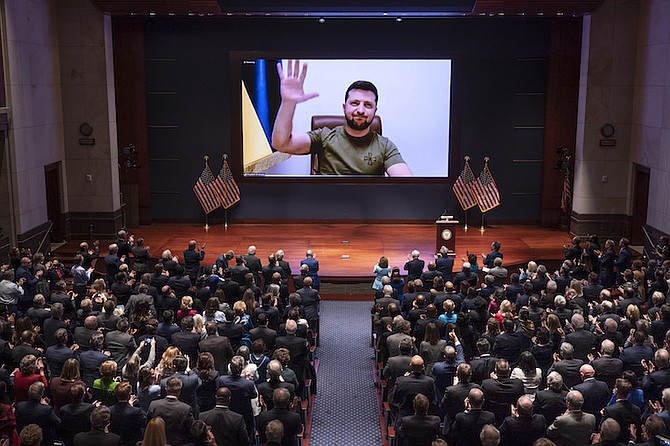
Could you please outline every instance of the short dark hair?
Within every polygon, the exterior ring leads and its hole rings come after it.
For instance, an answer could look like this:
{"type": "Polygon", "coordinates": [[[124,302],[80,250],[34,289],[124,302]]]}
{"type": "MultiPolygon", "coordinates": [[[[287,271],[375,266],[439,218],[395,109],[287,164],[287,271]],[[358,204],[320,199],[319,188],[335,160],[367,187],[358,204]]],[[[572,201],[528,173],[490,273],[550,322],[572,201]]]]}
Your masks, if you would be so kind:
{"type": "Polygon", "coordinates": [[[347,89],[345,95],[345,103],[348,98],[349,91],[356,89],[357,90],[370,91],[374,93],[375,97],[375,102],[378,102],[378,91],[375,85],[371,82],[362,80],[359,80],[352,83],[347,89]]]}

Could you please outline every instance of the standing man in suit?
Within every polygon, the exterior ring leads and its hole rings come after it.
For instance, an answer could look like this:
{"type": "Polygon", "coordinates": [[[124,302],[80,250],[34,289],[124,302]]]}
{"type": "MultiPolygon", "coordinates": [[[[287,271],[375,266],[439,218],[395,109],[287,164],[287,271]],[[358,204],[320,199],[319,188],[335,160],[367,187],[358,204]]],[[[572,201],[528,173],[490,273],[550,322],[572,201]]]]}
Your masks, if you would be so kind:
{"type": "Polygon", "coordinates": [[[285,254],[283,250],[282,251],[281,249],[276,251],[275,255],[278,264],[284,271],[283,277],[285,278],[287,285],[288,283],[288,278],[291,277],[292,273],[289,262],[285,260],[284,259],[285,254]]]}
{"type": "Polygon", "coordinates": [[[243,416],[231,410],[230,411],[231,393],[227,387],[219,387],[216,392],[216,407],[200,414],[198,418],[210,426],[218,445],[243,446],[249,445],[249,440],[243,416]]]}
{"type": "Polygon", "coordinates": [[[525,392],[524,386],[522,381],[518,379],[510,379],[511,372],[509,362],[504,359],[500,359],[496,363],[494,378],[485,379],[482,384],[482,388],[487,399],[485,408],[495,414],[496,418],[496,425],[499,426],[507,416],[511,415],[511,408],[525,392]]]}
{"type": "Polygon", "coordinates": [[[413,403],[414,411],[414,415],[405,416],[399,421],[398,440],[398,446],[429,446],[435,438],[436,439],[440,432],[440,417],[433,415],[428,415],[429,401],[424,395],[419,394],[415,396],[413,403]]]}
{"type": "Polygon", "coordinates": [[[80,383],[75,383],[70,388],[69,395],[72,402],[61,407],[59,412],[61,420],[60,436],[64,441],[66,445],[71,445],[75,435],[81,432],[86,432],[91,429],[90,420],[90,415],[95,407],[92,404],[84,402],[84,398],[86,395],[86,387],[80,383]]]}
{"type": "Polygon", "coordinates": [[[559,349],[560,354],[554,353],[554,362],[549,369],[549,372],[556,371],[562,376],[566,387],[570,388],[580,383],[580,368],[584,362],[580,359],[574,358],[574,349],[571,343],[563,342],[559,349]]]}
{"type": "Polygon", "coordinates": [[[101,446],[123,446],[121,437],[114,433],[109,432],[110,420],[110,410],[107,406],[101,405],[93,410],[90,416],[91,426],[91,430],[87,432],[82,432],[75,435],[73,444],[76,446],[88,446],[92,445],[101,446]]]}
{"type": "Polygon", "coordinates": [[[216,322],[211,321],[206,324],[207,337],[198,343],[200,353],[201,352],[210,352],[214,358],[216,370],[221,374],[226,374],[228,365],[234,354],[232,347],[228,338],[224,336],[219,336],[216,322]]]}
{"type": "Polygon", "coordinates": [[[114,433],[120,436],[124,446],[133,446],[143,438],[143,430],[146,424],[146,415],[140,408],[133,405],[136,400],[136,396],[132,396],[132,388],[130,383],[124,381],[118,384],[114,391],[117,401],[118,402],[109,408],[111,419],[109,425],[109,430],[114,433]]]}
{"type": "Polygon", "coordinates": [[[451,426],[457,414],[465,411],[465,400],[472,389],[482,389],[479,385],[471,382],[472,373],[470,365],[466,363],[462,363],[457,367],[456,374],[458,379],[458,383],[446,387],[440,405],[440,413],[445,415],[444,421],[446,425],[451,426]]]}
{"type": "Polygon", "coordinates": [[[631,382],[622,378],[617,378],[615,386],[616,402],[608,406],[603,409],[603,420],[610,418],[616,420],[621,428],[617,441],[627,444],[630,439],[630,431],[629,426],[634,424],[636,433],[641,431],[641,412],[640,408],[629,401],[628,396],[632,389],[631,382]]]}
{"type": "Polygon", "coordinates": [[[584,329],[585,321],[583,315],[576,313],[571,316],[571,325],[573,329],[573,333],[568,333],[565,340],[573,346],[574,350],[574,357],[583,361],[587,361],[588,355],[591,351],[596,341],[596,337],[591,331],[584,329]]]}
{"type": "Polygon", "coordinates": [[[165,422],[167,442],[172,445],[179,445],[187,443],[189,439],[188,432],[194,420],[192,409],[189,405],[178,400],[182,389],[182,383],[180,379],[176,377],[172,377],[168,379],[166,387],[167,395],[164,399],[155,400],[150,403],[147,415],[148,420],[160,416],[165,422]]]}
{"type": "Polygon", "coordinates": [[[33,275],[32,268],[32,263],[29,257],[22,257],[20,266],[16,269],[15,276],[15,280],[20,283],[23,289],[23,293],[18,302],[18,308],[21,312],[25,313],[31,305],[34,297],[37,292],[37,285],[44,275],[44,269],[39,269],[33,275]]]}
{"type": "Polygon", "coordinates": [[[407,281],[415,280],[420,278],[424,268],[425,264],[423,260],[419,259],[420,253],[418,250],[413,250],[407,257],[408,261],[404,264],[403,270],[408,271],[407,276],[407,281]]]}
{"type": "Polygon", "coordinates": [[[319,330],[319,310],[320,296],[318,290],[313,287],[313,281],[311,277],[306,277],[303,282],[303,288],[295,291],[301,296],[301,302],[305,310],[305,316],[311,329],[317,334],[319,330]]]}
{"type": "Polygon", "coordinates": [[[299,395],[306,377],[306,373],[309,349],[307,340],[296,335],[298,329],[297,324],[294,320],[288,320],[285,325],[286,335],[276,337],[275,344],[275,348],[286,348],[290,353],[290,362],[289,366],[295,373],[300,385],[298,391],[299,395]]]}
{"type": "Polygon", "coordinates": [[[623,284],[624,279],[623,274],[626,269],[630,269],[632,264],[632,253],[629,247],[630,241],[626,238],[622,238],[619,242],[620,249],[618,254],[615,260],[614,265],[617,276],[616,283],[619,285],[623,284]]]}
{"type": "Polygon", "coordinates": [[[662,390],[670,386],[670,355],[667,349],[661,348],[656,351],[654,355],[654,363],[647,361],[643,363],[644,373],[642,380],[642,389],[644,393],[646,401],[661,400],[662,390]]]}
{"type": "Polygon", "coordinates": [[[308,269],[307,275],[312,278],[313,282],[313,287],[318,290],[320,289],[321,281],[318,273],[319,269],[319,263],[315,256],[313,250],[309,249],[306,252],[306,258],[300,261],[300,265],[307,265],[308,269]]]}
{"type": "Polygon", "coordinates": [[[441,246],[440,250],[436,255],[436,269],[441,273],[445,283],[451,281],[452,281],[453,273],[454,258],[449,255],[449,250],[445,246],[441,246]]]}
{"type": "Polygon", "coordinates": [[[274,390],[272,399],[274,404],[273,409],[262,412],[258,417],[258,431],[260,432],[261,442],[266,441],[265,433],[267,425],[274,420],[278,420],[284,425],[284,435],[281,441],[281,446],[299,446],[296,440],[298,435],[302,430],[302,423],[300,415],[290,409],[290,392],[285,388],[278,388],[274,390]]]}
{"type": "Polygon", "coordinates": [[[546,422],[543,415],[533,413],[533,402],[526,396],[522,396],[517,400],[515,408],[512,411],[512,415],[505,418],[500,428],[501,440],[501,446],[532,446],[535,441],[545,435],[546,427],[546,422]]]}
{"type": "Polygon", "coordinates": [[[395,386],[391,391],[389,399],[397,410],[397,418],[399,421],[402,417],[410,415],[414,413],[413,403],[415,396],[421,393],[428,398],[430,404],[436,405],[436,393],[435,382],[433,378],[425,375],[424,370],[424,359],[420,356],[416,355],[412,357],[410,364],[410,374],[405,376],[398,377],[395,386]]]}
{"type": "Polygon", "coordinates": [[[230,366],[230,375],[223,375],[218,378],[216,383],[217,387],[227,387],[231,394],[231,400],[230,409],[243,416],[246,426],[248,437],[252,438],[254,431],[254,421],[251,400],[258,396],[254,382],[241,376],[242,371],[245,366],[244,358],[240,356],[234,356],[231,361],[230,366]]]}
{"type": "Polygon", "coordinates": [[[119,249],[118,245],[114,243],[109,245],[109,253],[104,257],[104,261],[106,268],[106,281],[109,288],[114,283],[116,274],[119,272],[119,268],[121,264],[125,263],[126,255],[118,256],[119,249]]]}
{"type": "Polygon", "coordinates": [[[56,432],[61,423],[60,419],[55,413],[53,408],[43,401],[45,388],[44,382],[36,381],[29,386],[28,391],[28,400],[17,403],[15,410],[17,425],[17,431],[21,431],[27,425],[34,423],[40,426],[43,431],[43,435],[42,446],[51,446],[56,437],[56,432]]]}
{"type": "Polygon", "coordinates": [[[563,387],[563,379],[559,373],[554,371],[548,374],[547,379],[547,389],[539,391],[535,394],[535,398],[533,402],[533,408],[535,413],[540,414],[544,416],[548,425],[552,424],[556,418],[565,412],[566,408],[565,398],[568,392],[563,387]]]}
{"type": "Polygon", "coordinates": [[[588,445],[590,442],[591,433],[595,430],[596,424],[595,416],[581,411],[584,399],[580,392],[576,390],[571,390],[566,397],[566,403],[568,408],[567,413],[557,418],[547,429],[547,437],[553,440],[556,446],[565,446],[588,445]]]}
{"type": "Polygon", "coordinates": [[[199,277],[201,268],[200,263],[204,259],[205,255],[204,249],[207,244],[203,244],[198,250],[196,240],[190,240],[188,243],[188,248],[183,251],[183,258],[185,273],[189,276],[192,285],[195,284],[196,279],[199,277]]]}
{"type": "Polygon", "coordinates": [[[248,253],[244,257],[245,262],[246,266],[254,275],[255,281],[257,285],[261,285],[261,277],[262,265],[260,259],[256,255],[256,246],[252,245],[248,247],[248,253]]]}
{"type": "Polygon", "coordinates": [[[449,434],[449,444],[455,446],[482,446],[480,435],[483,427],[488,424],[495,425],[495,415],[491,412],[482,409],[485,400],[484,393],[479,388],[474,388],[469,391],[467,398],[464,401],[465,411],[457,413],[451,427],[449,434]]]}
{"type": "Polygon", "coordinates": [[[605,252],[595,251],[598,256],[598,260],[600,272],[600,284],[605,288],[611,288],[615,285],[616,279],[616,275],[614,270],[617,255],[614,250],[614,240],[608,239],[605,243],[605,252]]]}
{"type": "MultiPolygon", "coordinates": [[[[179,397],[178,397],[180,401],[190,405],[195,419],[199,414],[199,408],[196,394],[198,389],[202,384],[200,377],[192,370],[187,370],[189,362],[186,356],[178,355],[173,360],[173,366],[175,373],[171,376],[177,378],[181,381],[182,385],[181,391],[179,397]]],[[[168,394],[166,390],[168,378],[161,380],[161,386],[164,394],[168,394]]]]}
{"type": "MultiPolygon", "coordinates": [[[[491,253],[487,254],[482,253],[483,263],[483,267],[488,268],[493,268],[495,259],[498,258],[503,259],[503,254],[499,251],[501,246],[500,242],[494,241],[491,245],[491,253]]],[[[488,272],[488,270],[483,270],[484,272],[488,272]]]]}
{"type": "Polygon", "coordinates": [[[585,364],[580,367],[580,374],[583,382],[573,387],[573,390],[577,390],[583,395],[583,401],[582,410],[595,416],[598,426],[601,419],[601,411],[608,404],[611,394],[609,388],[606,383],[595,379],[595,371],[590,364],[585,364]]]}

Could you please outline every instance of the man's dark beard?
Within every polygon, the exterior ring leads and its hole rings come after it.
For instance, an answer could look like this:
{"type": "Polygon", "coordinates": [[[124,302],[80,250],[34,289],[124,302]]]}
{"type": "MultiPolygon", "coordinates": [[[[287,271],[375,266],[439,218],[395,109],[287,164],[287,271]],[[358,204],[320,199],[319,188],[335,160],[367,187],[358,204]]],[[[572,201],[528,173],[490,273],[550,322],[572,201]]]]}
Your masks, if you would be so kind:
{"type": "Polygon", "coordinates": [[[360,124],[356,123],[356,121],[345,116],[346,121],[348,126],[354,130],[364,130],[368,128],[371,124],[372,120],[368,121],[364,121],[364,122],[360,124]]]}

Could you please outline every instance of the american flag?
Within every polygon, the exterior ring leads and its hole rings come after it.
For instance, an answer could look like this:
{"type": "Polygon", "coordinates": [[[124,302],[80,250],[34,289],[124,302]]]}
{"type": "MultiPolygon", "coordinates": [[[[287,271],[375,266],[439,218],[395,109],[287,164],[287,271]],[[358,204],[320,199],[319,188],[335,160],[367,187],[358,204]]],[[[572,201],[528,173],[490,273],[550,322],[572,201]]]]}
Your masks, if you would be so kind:
{"type": "Polygon", "coordinates": [[[195,184],[193,190],[201,205],[205,213],[208,214],[221,206],[219,199],[213,186],[214,178],[207,161],[205,161],[205,166],[199,178],[195,184]]]}
{"type": "Polygon", "coordinates": [[[479,176],[478,180],[474,182],[473,190],[481,211],[483,213],[488,211],[500,205],[500,193],[489,169],[487,161],[485,166],[479,176]]]}
{"type": "Polygon", "coordinates": [[[469,161],[466,160],[463,170],[452,187],[454,193],[463,209],[463,210],[467,210],[477,205],[477,200],[473,192],[473,186],[476,180],[469,164],[469,161]]]}
{"type": "Polygon", "coordinates": [[[240,200],[240,192],[226,159],[224,158],[223,164],[216,178],[213,183],[215,190],[224,209],[227,209],[240,200]]]}
{"type": "Polygon", "coordinates": [[[566,174],[564,177],[563,189],[561,199],[561,209],[568,214],[569,210],[571,201],[571,187],[569,174],[566,174]]]}

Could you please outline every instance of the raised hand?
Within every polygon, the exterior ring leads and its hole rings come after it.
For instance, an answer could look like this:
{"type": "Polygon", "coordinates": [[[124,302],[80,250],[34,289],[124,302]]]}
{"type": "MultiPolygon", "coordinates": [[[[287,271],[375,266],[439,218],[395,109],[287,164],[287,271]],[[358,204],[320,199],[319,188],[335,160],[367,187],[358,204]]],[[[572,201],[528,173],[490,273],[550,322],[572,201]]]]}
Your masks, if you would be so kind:
{"type": "Polygon", "coordinates": [[[315,92],[309,93],[304,93],[304,83],[307,72],[307,64],[303,64],[301,69],[299,60],[288,60],[285,74],[281,63],[277,63],[277,69],[280,81],[280,85],[281,97],[283,102],[301,103],[318,96],[319,94],[315,92]]]}

